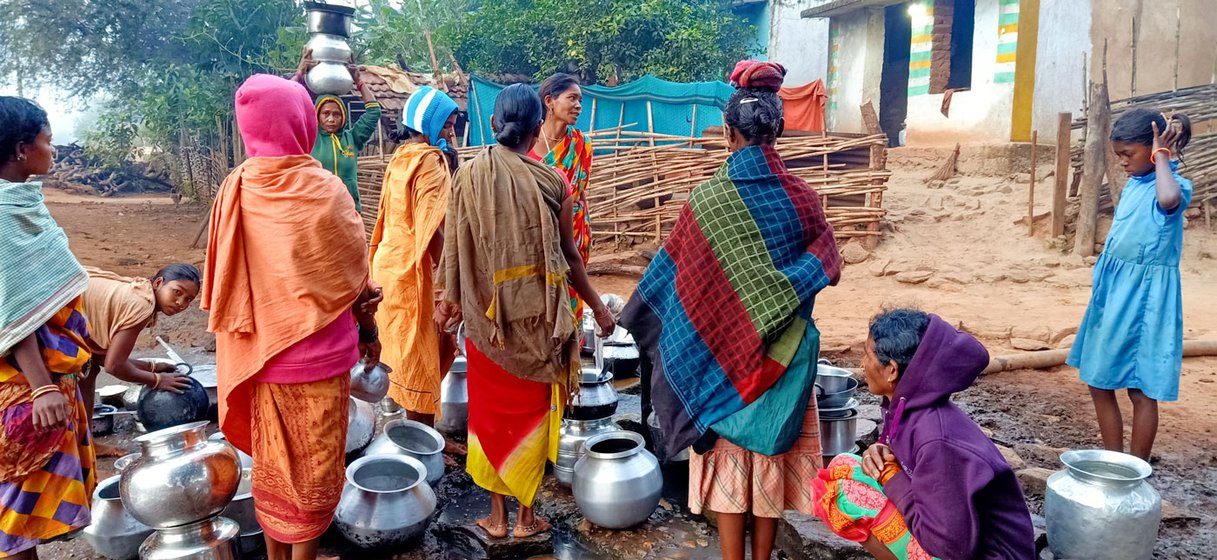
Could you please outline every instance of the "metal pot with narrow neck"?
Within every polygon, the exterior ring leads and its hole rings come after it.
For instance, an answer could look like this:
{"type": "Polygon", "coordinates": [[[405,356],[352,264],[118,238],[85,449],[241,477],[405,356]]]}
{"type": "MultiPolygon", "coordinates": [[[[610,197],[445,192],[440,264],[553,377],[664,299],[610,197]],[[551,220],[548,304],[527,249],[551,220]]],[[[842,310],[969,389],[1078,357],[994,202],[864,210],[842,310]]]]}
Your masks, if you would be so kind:
{"type": "Polygon", "coordinates": [[[112,560],[133,560],[137,558],[140,545],[154,532],[152,528],[138,521],[127,512],[122,503],[119,492],[121,476],[113,476],[101,482],[94,493],[91,510],[92,522],[82,532],[82,538],[91,545],[97,553],[112,560]]]}
{"type": "Polygon", "coordinates": [[[564,412],[564,417],[575,420],[593,420],[612,417],[616,411],[619,399],[616,389],[613,384],[613,373],[585,367],[581,371],[578,394],[572,395],[569,405],[564,412]]]}
{"type": "Polygon", "coordinates": [[[200,521],[181,526],[161,529],[149,537],[140,547],[139,556],[140,560],[239,560],[240,556],[237,544],[240,532],[240,525],[235,521],[217,515],[200,521]]]}
{"type": "Polygon", "coordinates": [[[219,514],[228,504],[236,493],[242,475],[237,450],[225,442],[208,440],[204,432],[208,422],[202,421],[153,432],[136,438],[141,447],[141,456],[121,473],[120,492],[123,504],[135,519],[159,530],[193,523],[219,514]]]}
{"type": "Polygon", "coordinates": [[[618,431],[597,435],[584,443],[586,453],[576,464],[572,491],[577,505],[587,519],[598,526],[613,529],[627,528],[647,520],[659,504],[664,480],[657,459],[645,449],[642,435],[627,431],[618,431]]]}
{"type": "Polygon", "coordinates": [[[1072,450],[1060,455],[1066,468],[1050,476],[1047,482],[1044,503],[1048,544],[1056,558],[1102,558],[1106,560],[1142,560],[1152,558],[1162,514],[1160,494],[1146,482],[1153,469],[1147,462],[1134,456],[1108,450],[1072,450]]]}
{"type": "Polygon", "coordinates": [[[555,478],[564,485],[569,487],[573,482],[575,465],[584,454],[584,445],[587,440],[601,434],[621,430],[611,417],[591,420],[575,420],[568,418],[563,419],[561,427],[558,452],[553,467],[555,478]]]}
{"type": "Polygon", "coordinates": [[[457,356],[450,369],[441,384],[440,417],[435,426],[437,430],[447,434],[463,437],[467,434],[468,418],[467,362],[465,356],[457,356]]]}

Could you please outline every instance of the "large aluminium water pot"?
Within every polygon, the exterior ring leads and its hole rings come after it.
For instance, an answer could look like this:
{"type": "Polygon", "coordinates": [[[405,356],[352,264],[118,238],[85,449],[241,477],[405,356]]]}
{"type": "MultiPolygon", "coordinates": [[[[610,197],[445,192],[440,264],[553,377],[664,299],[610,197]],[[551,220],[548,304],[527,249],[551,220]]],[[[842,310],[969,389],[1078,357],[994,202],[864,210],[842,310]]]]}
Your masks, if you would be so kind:
{"type": "Polygon", "coordinates": [[[393,370],[387,365],[381,362],[369,369],[366,362],[362,360],[350,369],[351,381],[350,390],[351,396],[363,401],[376,404],[387,396],[390,383],[389,375],[393,370]]]}
{"type": "Polygon", "coordinates": [[[366,448],[373,439],[376,425],[376,413],[372,404],[350,396],[348,402],[348,426],[345,450],[348,455],[359,452],[366,448]]]}
{"type": "Polygon", "coordinates": [[[97,553],[112,560],[133,560],[137,558],[140,545],[153,533],[153,529],[132,517],[124,508],[119,493],[120,476],[113,476],[101,482],[94,493],[91,510],[92,522],[82,532],[82,538],[91,545],[97,553]]]}
{"type": "Polygon", "coordinates": [[[576,464],[573,485],[573,493],[577,506],[589,521],[604,528],[621,529],[637,525],[649,519],[660,501],[663,483],[659,462],[651,453],[645,450],[642,435],[628,431],[616,431],[595,436],[584,443],[585,454],[576,464]]]}
{"type": "Polygon", "coordinates": [[[553,467],[555,477],[562,484],[568,487],[572,485],[574,477],[574,468],[579,459],[584,455],[584,445],[587,440],[603,433],[619,431],[620,429],[610,417],[586,421],[576,420],[567,418],[562,421],[557,457],[553,467]]]}
{"type": "Polygon", "coordinates": [[[151,535],[141,546],[139,552],[139,560],[240,560],[240,555],[237,544],[239,533],[239,526],[237,522],[220,516],[215,516],[187,525],[159,530],[151,535]]]}
{"type": "Polygon", "coordinates": [[[1141,560],[1152,558],[1162,513],[1160,495],[1145,481],[1152,473],[1152,467],[1146,462],[1134,456],[1107,450],[1072,450],[1061,454],[1061,461],[1067,467],[1048,478],[1045,496],[1045,513],[1049,547],[1057,558],[1102,558],[1106,560],[1141,560]]]}
{"type": "Polygon", "coordinates": [[[345,485],[335,515],[335,523],[342,534],[351,542],[363,548],[378,548],[396,546],[415,541],[422,536],[436,509],[437,500],[433,490],[426,482],[427,468],[415,458],[398,455],[377,455],[359,458],[347,468],[345,485]]]}
{"type": "Polygon", "coordinates": [[[233,498],[240,482],[241,472],[237,451],[227,442],[208,440],[204,432],[206,421],[182,425],[146,434],[135,439],[141,447],[141,456],[122,471],[120,492],[123,504],[135,519],[158,530],[190,524],[219,514],[233,498]]]}
{"type": "Polygon", "coordinates": [[[383,455],[395,455],[411,457],[418,461],[424,466],[427,483],[431,485],[437,484],[444,474],[444,461],[442,452],[445,446],[445,441],[441,435],[432,428],[419,422],[406,419],[392,420],[385,425],[384,431],[375,438],[364,451],[364,457],[383,455]]]}
{"type": "Polygon", "coordinates": [[[848,411],[847,415],[843,417],[819,417],[819,435],[823,456],[834,456],[850,452],[854,449],[856,439],[858,412],[856,408],[848,411]]]}

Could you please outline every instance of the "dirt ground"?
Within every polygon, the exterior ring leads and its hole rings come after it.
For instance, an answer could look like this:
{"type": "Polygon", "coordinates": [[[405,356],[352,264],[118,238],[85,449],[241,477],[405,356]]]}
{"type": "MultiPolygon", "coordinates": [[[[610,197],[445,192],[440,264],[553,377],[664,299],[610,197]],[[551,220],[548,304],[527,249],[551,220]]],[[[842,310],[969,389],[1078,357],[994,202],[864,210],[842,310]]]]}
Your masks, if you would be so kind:
{"type": "MultiPolygon", "coordinates": [[[[912,306],[938,314],[981,337],[993,355],[1013,354],[1028,348],[1051,348],[1067,345],[1083,314],[1090,294],[1091,262],[1068,255],[1063,243],[1048,239],[1039,223],[1036,238],[1029,237],[1025,223],[1028,176],[962,176],[942,184],[927,185],[926,179],[941,163],[922,152],[893,151],[889,164],[894,172],[885,201],[891,223],[879,247],[861,262],[846,267],[839,285],[821,292],[814,312],[827,355],[850,366],[859,363],[868,319],[886,306],[912,306]]],[[[1167,501],[1195,519],[1175,520],[1163,526],[1157,558],[1207,558],[1217,545],[1217,424],[1217,358],[1197,358],[1184,361],[1180,401],[1162,404],[1153,483],[1167,501]]],[[[190,247],[207,212],[201,205],[175,205],[166,197],[97,199],[48,191],[48,203],[83,263],[127,274],[149,275],[168,262],[203,263],[204,251],[190,247]]],[[[1098,447],[1099,441],[1087,390],[1070,367],[1047,370],[1007,372],[988,376],[956,399],[1000,440],[1019,450],[1030,465],[1056,470],[1060,466],[1045,448],[1098,447]]],[[[1206,229],[1202,221],[1188,225],[1182,267],[1185,338],[1217,339],[1217,260],[1217,232],[1206,229]]],[[[153,332],[193,351],[204,351],[212,339],[204,332],[206,316],[196,309],[160,323],[153,332]]],[[[593,280],[602,293],[631,294],[637,278],[600,275],[593,280]]],[[[1037,189],[1037,213],[1048,212],[1051,178],[1037,189]]],[[[147,351],[153,345],[149,337],[139,347],[147,351]]],[[[1041,180],[1050,173],[1044,165],[1041,180]]]]}

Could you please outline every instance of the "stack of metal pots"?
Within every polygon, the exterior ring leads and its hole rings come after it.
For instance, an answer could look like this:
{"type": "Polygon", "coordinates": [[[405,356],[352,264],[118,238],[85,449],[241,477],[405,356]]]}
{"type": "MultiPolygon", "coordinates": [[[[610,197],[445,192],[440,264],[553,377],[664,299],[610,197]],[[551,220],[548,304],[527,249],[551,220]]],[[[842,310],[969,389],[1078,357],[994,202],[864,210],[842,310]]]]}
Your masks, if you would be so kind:
{"type": "Polygon", "coordinates": [[[350,36],[353,17],[355,12],[355,8],[315,2],[304,2],[310,38],[306,44],[317,64],[308,73],[306,80],[308,87],[314,92],[321,94],[343,95],[350,92],[355,82],[346,66],[351,61],[352,51],[347,41],[350,36]]]}
{"type": "Polygon", "coordinates": [[[136,521],[155,530],[139,547],[138,554],[142,560],[235,560],[240,557],[238,541],[243,529],[238,522],[220,515],[230,506],[240,486],[242,473],[237,451],[226,442],[208,439],[204,432],[207,422],[195,422],[150,433],[135,439],[141,445],[141,455],[122,470],[119,487],[123,511],[136,521]]]}
{"type": "Polygon", "coordinates": [[[817,365],[815,389],[820,426],[820,437],[823,456],[829,458],[845,453],[856,452],[857,426],[859,401],[854,396],[860,382],[847,370],[834,367],[821,360],[817,365]]]}
{"type": "Polygon", "coordinates": [[[561,429],[557,459],[554,464],[554,476],[564,485],[569,486],[574,482],[574,466],[585,453],[585,442],[598,435],[619,430],[612,418],[616,411],[619,399],[617,392],[613,384],[613,373],[594,367],[586,367],[581,370],[581,376],[577,394],[573,395],[569,404],[565,410],[561,429]]]}

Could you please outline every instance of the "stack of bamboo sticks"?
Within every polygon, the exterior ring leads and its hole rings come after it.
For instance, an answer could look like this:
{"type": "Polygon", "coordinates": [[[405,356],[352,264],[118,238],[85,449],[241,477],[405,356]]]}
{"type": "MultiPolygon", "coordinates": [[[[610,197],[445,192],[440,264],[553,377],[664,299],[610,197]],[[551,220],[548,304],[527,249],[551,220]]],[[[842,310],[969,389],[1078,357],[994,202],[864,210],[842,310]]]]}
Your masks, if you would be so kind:
{"type": "MultiPolygon", "coordinates": [[[[659,244],[672,229],[683,205],[693,188],[711,178],[729,155],[722,137],[686,137],[627,131],[628,125],[616,129],[600,130],[589,134],[595,153],[587,195],[594,236],[598,241],[609,241],[628,246],[638,242],[659,244]]],[[[819,195],[839,241],[855,238],[877,238],[880,234],[879,223],[883,218],[882,198],[890,172],[882,168],[882,163],[871,161],[871,147],[887,145],[884,135],[824,135],[782,138],[776,146],[791,173],[805,180],[819,195]]],[[[375,221],[380,190],[386,163],[380,156],[361,158],[359,165],[359,182],[365,224],[369,233],[375,221]]],[[[462,159],[467,159],[484,147],[460,149],[462,159]]]]}

